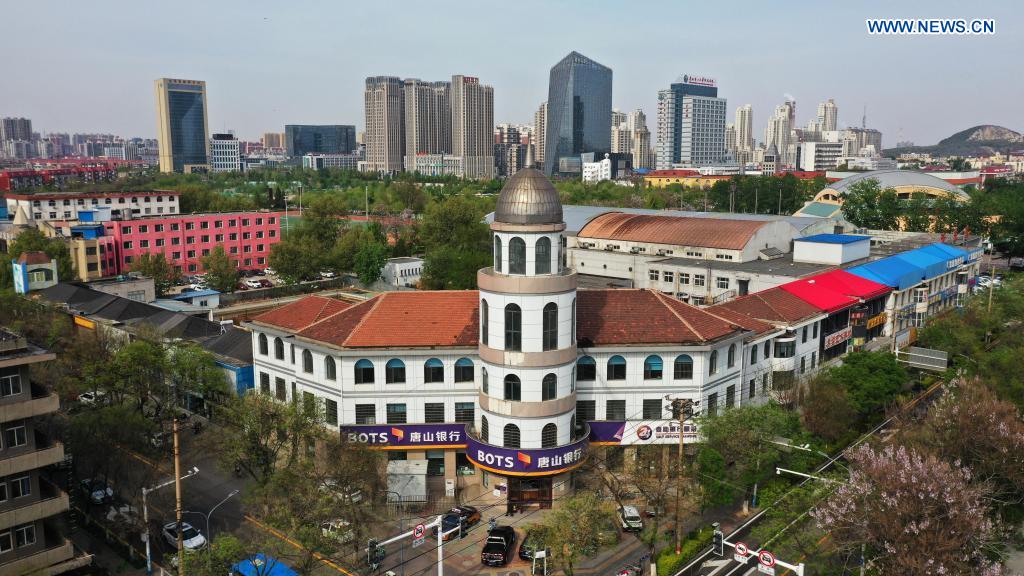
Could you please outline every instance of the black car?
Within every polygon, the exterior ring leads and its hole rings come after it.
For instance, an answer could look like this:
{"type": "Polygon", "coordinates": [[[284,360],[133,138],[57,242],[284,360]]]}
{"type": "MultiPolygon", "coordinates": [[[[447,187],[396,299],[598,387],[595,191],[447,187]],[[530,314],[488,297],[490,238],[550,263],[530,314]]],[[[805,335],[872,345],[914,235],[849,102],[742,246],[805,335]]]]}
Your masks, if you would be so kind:
{"type": "Polygon", "coordinates": [[[520,545],[518,554],[521,560],[531,561],[536,550],[540,548],[540,543],[536,533],[529,530],[527,530],[520,545]]]}
{"type": "MultiPolygon", "coordinates": [[[[442,519],[441,528],[445,534],[444,539],[446,541],[455,538],[465,537],[466,533],[470,527],[480,522],[481,518],[481,514],[475,507],[463,505],[451,509],[442,519]],[[461,525],[461,531],[453,531],[456,527],[461,525]]],[[[436,526],[433,530],[435,536],[439,533],[436,526]]]]}
{"type": "Polygon", "coordinates": [[[484,565],[491,566],[504,566],[510,562],[515,545],[516,537],[514,529],[510,526],[497,526],[489,532],[481,554],[481,561],[484,565]]]}

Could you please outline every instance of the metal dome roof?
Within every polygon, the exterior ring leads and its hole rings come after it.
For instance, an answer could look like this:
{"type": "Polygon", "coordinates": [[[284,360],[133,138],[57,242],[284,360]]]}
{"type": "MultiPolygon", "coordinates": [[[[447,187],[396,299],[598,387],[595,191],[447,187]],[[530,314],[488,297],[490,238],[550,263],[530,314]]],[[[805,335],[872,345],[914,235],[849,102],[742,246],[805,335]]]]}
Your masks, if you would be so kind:
{"type": "Polygon", "coordinates": [[[507,181],[501,191],[497,204],[494,218],[496,222],[512,224],[557,224],[563,222],[563,213],[559,195],[549,180],[538,170],[531,167],[519,171],[507,181]]]}

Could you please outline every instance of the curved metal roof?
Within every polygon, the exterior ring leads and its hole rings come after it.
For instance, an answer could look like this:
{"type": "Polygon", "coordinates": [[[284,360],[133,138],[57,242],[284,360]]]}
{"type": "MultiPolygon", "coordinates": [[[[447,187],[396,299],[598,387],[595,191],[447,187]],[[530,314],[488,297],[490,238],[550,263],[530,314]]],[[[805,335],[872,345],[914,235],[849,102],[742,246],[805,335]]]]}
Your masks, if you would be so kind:
{"type": "Polygon", "coordinates": [[[844,194],[852,184],[869,179],[876,179],[882,188],[897,187],[914,187],[938,189],[960,197],[966,197],[964,191],[940,178],[925,173],[907,170],[876,170],[853,175],[833,183],[828,187],[844,194]]]}
{"type": "Polygon", "coordinates": [[[538,170],[531,167],[519,171],[507,181],[502,189],[496,206],[494,221],[511,224],[557,224],[563,222],[563,213],[559,195],[549,180],[538,170]]]}

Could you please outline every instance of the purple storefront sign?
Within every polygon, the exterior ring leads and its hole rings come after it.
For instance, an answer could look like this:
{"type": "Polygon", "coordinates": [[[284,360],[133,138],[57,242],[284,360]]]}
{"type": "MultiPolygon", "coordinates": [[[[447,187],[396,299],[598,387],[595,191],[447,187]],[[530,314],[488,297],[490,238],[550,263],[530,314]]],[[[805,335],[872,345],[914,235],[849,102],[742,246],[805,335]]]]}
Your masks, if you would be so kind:
{"type": "Polygon", "coordinates": [[[437,424],[402,424],[356,425],[342,427],[343,437],[350,441],[364,443],[373,448],[388,450],[452,448],[462,448],[466,446],[468,437],[465,423],[441,423],[437,424]]]}
{"type": "MultiPolygon", "coordinates": [[[[674,444],[678,444],[680,428],[678,422],[674,420],[639,420],[637,421],[589,421],[591,443],[597,445],[674,444]]],[[[686,423],[683,427],[683,439],[686,443],[699,441],[696,423],[686,423]]]]}
{"type": "Polygon", "coordinates": [[[525,448],[518,449],[493,446],[468,437],[466,455],[478,467],[494,473],[512,476],[543,476],[552,475],[568,471],[582,464],[586,456],[589,438],[585,437],[573,443],[562,447],[533,449],[525,448]]]}

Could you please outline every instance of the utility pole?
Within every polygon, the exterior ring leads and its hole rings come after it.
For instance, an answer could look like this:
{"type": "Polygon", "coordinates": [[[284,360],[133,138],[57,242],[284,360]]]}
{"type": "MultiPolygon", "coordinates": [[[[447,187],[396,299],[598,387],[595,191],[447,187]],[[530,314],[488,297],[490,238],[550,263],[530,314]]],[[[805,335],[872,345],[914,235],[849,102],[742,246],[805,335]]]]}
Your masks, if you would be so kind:
{"type": "Polygon", "coordinates": [[[175,505],[178,564],[178,576],[185,576],[185,563],[183,554],[182,511],[182,491],[180,465],[179,420],[177,412],[177,376],[172,381],[172,425],[173,445],[176,507],[175,505]]]}
{"type": "Polygon", "coordinates": [[[368,200],[368,185],[364,185],[364,191],[365,213],[367,221],[367,224],[369,224],[370,216],[368,200]]]}
{"type": "Polygon", "coordinates": [[[781,215],[782,193],[782,191],[783,193],[781,181],[779,184],[779,195],[778,206],[777,215],[781,215]]]}
{"type": "Polygon", "coordinates": [[[754,214],[758,214],[758,198],[759,186],[755,184],[755,195],[754,210],[754,214]]]}
{"type": "Polygon", "coordinates": [[[679,425],[679,437],[677,467],[677,477],[675,509],[675,549],[677,555],[681,553],[682,534],[681,531],[681,495],[683,480],[684,442],[684,422],[693,416],[693,408],[696,403],[693,399],[672,399],[672,409],[678,419],[679,425]]]}

